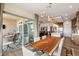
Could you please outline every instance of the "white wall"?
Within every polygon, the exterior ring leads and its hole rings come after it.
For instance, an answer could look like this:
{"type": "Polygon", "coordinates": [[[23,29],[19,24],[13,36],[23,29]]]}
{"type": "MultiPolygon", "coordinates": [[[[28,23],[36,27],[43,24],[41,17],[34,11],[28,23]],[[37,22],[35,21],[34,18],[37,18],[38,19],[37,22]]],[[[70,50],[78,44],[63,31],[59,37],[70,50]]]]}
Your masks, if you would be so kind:
{"type": "Polygon", "coordinates": [[[72,30],[71,25],[71,21],[65,21],[63,25],[64,27],[64,36],[66,36],[70,37],[71,35],[71,28],[72,30]]]}
{"type": "Polygon", "coordinates": [[[17,30],[17,20],[5,19],[3,19],[3,24],[6,26],[4,30],[3,28],[3,35],[6,35],[8,33],[12,33],[17,30]]]}

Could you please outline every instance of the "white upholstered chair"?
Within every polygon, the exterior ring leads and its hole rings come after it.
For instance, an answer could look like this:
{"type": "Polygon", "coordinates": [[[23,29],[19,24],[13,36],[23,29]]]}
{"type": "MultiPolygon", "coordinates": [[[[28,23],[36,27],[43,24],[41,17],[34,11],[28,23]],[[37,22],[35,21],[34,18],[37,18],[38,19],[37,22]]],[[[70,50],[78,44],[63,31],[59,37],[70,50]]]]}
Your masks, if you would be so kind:
{"type": "Polygon", "coordinates": [[[42,36],[42,39],[45,39],[46,37],[47,36],[42,36]]]}
{"type": "Polygon", "coordinates": [[[56,52],[55,50],[53,54],[55,56],[60,56],[61,54],[62,49],[64,41],[64,37],[62,38],[61,39],[61,40],[57,49],[56,48],[56,52]]]}
{"type": "Polygon", "coordinates": [[[34,43],[35,42],[40,40],[40,37],[35,37],[34,39],[34,43]]]}
{"type": "MultiPolygon", "coordinates": [[[[61,38],[61,40],[58,47],[53,53],[53,54],[50,55],[56,56],[60,56],[61,54],[62,49],[64,40],[64,38],[61,38]]],[[[49,54],[45,53],[40,56],[49,56],[49,54]]]]}
{"type": "Polygon", "coordinates": [[[59,33],[51,33],[51,36],[60,37],[61,37],[61,34],[59,33]]]}

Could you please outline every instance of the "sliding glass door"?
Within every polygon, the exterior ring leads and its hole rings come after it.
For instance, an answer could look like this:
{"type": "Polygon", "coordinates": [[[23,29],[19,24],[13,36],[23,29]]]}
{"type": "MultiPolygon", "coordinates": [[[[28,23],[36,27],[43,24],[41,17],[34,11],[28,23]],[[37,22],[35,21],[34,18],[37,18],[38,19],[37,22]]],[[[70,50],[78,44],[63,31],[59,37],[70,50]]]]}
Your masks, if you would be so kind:
{"type": "Polygon", "coordinates": [[[35,22],[32,21],[28,22],[28,27],[29,31],[28,29],[29,39],[29,43],[34,42],[34,32],[35,28],[34,23],[35,22]]]}
{"type": "Polygon", "coordinates": [[[25,45],[29,43],[34,42],[34,29],[35,31],[34,26],[34,21],[26,21],[28,22],[24,22],[23,29],[24,29],[23,32],[24,37],[23,40],[24,41],[23,44],[25,44],[25,45]]]}
{"type": "MultiPolygon", "coordinates": [[[[22,39],[22,44],[23,46],[28,44],[32,42],[34,42],[35,32],[35,28],[34,21],[33,20],[27,21],[25,19],[21,19],[21,23],[20,21],[21,24],[19,24],[19,32],[21,33],[22,39]]],[[[27,20],[28,20],[28,19],[27,18],[27,20]]]]}
{"type": "Polygon", "coordinates": [[[27,23],[24,23],[23,26],[23,30],[24,28],[23,33],[24,36],[23,41],[24,41],[23,44],[26,45],[26,44],[30,42],[29,41],[28,38],[29,40],[28,32],[28,28],[27,23]]]}

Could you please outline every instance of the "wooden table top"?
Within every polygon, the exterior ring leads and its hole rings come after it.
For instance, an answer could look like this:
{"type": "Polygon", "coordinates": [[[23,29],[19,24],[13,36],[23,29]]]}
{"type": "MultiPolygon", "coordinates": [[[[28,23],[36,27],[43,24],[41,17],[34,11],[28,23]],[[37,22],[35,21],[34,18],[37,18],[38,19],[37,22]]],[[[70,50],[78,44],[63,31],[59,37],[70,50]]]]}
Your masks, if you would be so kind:
{"type": "Polygon", "coordinates": [[[46,37],[45,39],[35,42],[32,44],[32,47],[42,51],[49,54],[53,53],[53,51],[57,48],[60,41],[60,38],[56,37],[46,37]]]}

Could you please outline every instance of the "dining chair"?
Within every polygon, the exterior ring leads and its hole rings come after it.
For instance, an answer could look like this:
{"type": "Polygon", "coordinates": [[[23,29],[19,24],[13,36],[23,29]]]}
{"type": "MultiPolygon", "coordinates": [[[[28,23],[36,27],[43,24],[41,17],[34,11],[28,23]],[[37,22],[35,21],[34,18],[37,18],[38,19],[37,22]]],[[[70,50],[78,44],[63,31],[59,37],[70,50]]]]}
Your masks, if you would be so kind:
{"type": "Polygon", "coordinates": [[[41,56],[51,56],[51,55],[54,56],[60,56],[61,54],[62,49],[64,40],[64,38],[61,38],[61,40],[57,49],[50,55],[49,54],[47,53],[42,54],[41,56]]]}
{"type": "Polygon", "coordinates": [[[65,37],[61,38],[58,48],[54,51],[53,55],[56,56],[60,56],[61,54],[62,49],[64,41],[64,38],[65,37]]]}
{"type": "Polygon", "coordinates": [[[35,42],[40,40],[40,37],[35,37],[34,39],[34,43],[35,42]]]}
{"type": "Polygon", "coordinates": [[[46,37],[47,36],[42,36],[42,39],[45,39],[46,37]]]}
{"type": "Polygon", "coordinates": [[[59,33],[51,33],[51,36],[60,37],[61,37],[61,34],[59,33]]]}
{"type": "Polygon", "coordinates": [[[20,34],[16,33],[9,39],[8,38],[8,42],[12,42],[12,44],[10,44],[6,45],[9,47],[7,48],[12,48],[13,49],[18,46],[20,42],[19,39],[19,35],[20,34]]]}
{"type": "Polygon", "coordinates": [[[35,55],[35,56],[39,56],[43,55],[43,52],[38,50],[36,51],[34,52],[36,52],[35,55]]]}

